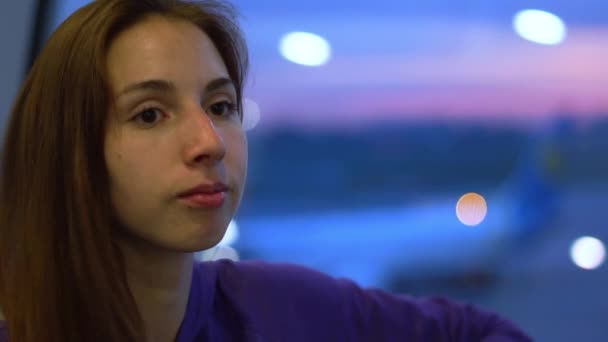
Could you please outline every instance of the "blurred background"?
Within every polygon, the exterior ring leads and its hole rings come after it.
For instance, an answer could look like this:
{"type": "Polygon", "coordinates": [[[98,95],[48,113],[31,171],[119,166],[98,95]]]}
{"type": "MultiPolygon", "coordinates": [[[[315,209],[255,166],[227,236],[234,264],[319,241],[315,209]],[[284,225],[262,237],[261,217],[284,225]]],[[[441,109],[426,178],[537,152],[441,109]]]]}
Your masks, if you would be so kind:
{"type": "MultiPolygon", "coordinates": [[[[281,1],[277,0],[235,1],[251,52],[251,72],[246,91],[246,122],[250,146],[250,170],[244,202],[221,245],[199,254],[200,259],[239,258],[304,264],[338,277],[349,277],[366,286],[423,296],[440,294],[477,304],[512,319],[538,341],[608,341],[608,296],[604,295],[608,278],[604,245],[608,239],[608,37],[608,2],[601,0],[550,0],[523,1],[441,0],[415,1],[380,0],[364,3],[341,0],[281,1]]],[[[0,108],[3,130],[14,96],[32,60],[52,30],[86,0],[25,0],[0,3],[0,38],[5,51],[0,57],[0,108]]]]}

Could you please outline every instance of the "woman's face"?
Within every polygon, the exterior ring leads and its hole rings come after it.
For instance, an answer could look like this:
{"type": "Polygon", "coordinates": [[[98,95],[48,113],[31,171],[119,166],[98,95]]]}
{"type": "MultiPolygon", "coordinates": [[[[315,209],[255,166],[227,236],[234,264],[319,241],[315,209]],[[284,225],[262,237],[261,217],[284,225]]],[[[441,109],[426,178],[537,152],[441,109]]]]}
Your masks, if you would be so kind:
{"type": "Polygon", "coordinates": [[[208,248],[220,241],[239,204],[245,182],[247,165],[247,143],[236,106],[236,92],[223,61],[214,45],[205,33],[189,22],[157,16],[151,16],[117,36],[108,50],[108,67],[110,84],[116,104],[109,116],[104,149],[110,178],[112,203],[117,217],[129,236],[157,247],[175,251],[195,251],[208,248]],[[205,194],[182,197],[179,195],[203,184],[205,194]],[[223,190],[217,183],[222,183],[226,186],[223,190]]]}

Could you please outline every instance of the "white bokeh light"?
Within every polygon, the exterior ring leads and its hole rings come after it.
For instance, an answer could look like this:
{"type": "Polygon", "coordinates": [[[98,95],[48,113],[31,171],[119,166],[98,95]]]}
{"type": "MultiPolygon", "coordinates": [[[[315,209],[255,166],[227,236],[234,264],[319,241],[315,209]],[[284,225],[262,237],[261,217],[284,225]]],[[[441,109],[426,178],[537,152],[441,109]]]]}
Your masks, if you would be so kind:
{"type": "Polygon", "coordinates": [[[605,246],[599,239],[592,237],[587,236],[577,239],[572,245],[570,251],[570,256],[573,262],[579,267],[588,270],[592,270],[597,268],[603,264],[606,254],[605,246]]]}
{"type": "Polygon", "coordinates": [[[214,260],[227,259],[235,261],[238,261],[240,258],[238,252],[233,248],[229,246],[216,246],[215,248],[215,252],[212,256],[210,260],[214,260]]]}
{"type": "Polygon", "coordinates": [[[239,236],[239,227],[236,221],[232,220],[229,224],[229,225],[223,238],[218,244],[218,246],[227,246],[231,245],[235,243],[239,236]]]}
{"type": "Polygon", "coordinates": [[[282,56],[288,60],[294,63],[307,66],[320,66],[327,63],[331,56],[331,50],[329,42],[320,36],[311,33],[303,32],[292,32],[283,36],[280,41],[279,50],[282,56]]]}
{"type": "Polygon", "coordinates": [[[214,260],[223,259],[239,260],[239,256],[237,251],[229,245],[235,243],[239,236],[239,228],[237,222],[233,219],[229,224],[229,225],[223,238],[219,243],[211,248],[195,253],[195,258],[200,261],[210,261],[214,260]]]}
{"type": "Polygon", "coordinates": [[[242,126],[245,131],[251,130],[257,126],[260,120],[261,116],[259,105],[256,102],[249,98],[245,98],[243,101],[243,121],[242,126]]]}
{"type": "Polygon", "coordinates": [[[487,214],[487,204],[483,196],[476,193],[467,193],[460,197],[457,203],[456,208],[456,215],[460,222],[465,225],[470,226],[476,226],[483,222],[487,214]]]}
{"type": "Polygon", "coordinates": [[[519,11],[514,17],[513,22],[513,27],[519,36],[525,39],[539,44],[548,45],[556,45],[561,43],[566,39],[567,32],[565,23],[557,16],[548,12],[532,9],[519,11]]]}

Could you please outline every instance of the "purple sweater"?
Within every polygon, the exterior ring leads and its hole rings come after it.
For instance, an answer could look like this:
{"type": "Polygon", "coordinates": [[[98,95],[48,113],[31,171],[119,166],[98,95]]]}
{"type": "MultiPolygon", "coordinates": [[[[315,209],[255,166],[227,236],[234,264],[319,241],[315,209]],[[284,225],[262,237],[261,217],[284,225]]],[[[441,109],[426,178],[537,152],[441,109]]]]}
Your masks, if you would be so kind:
{"type": "Polygon", "coordinates": [[[532,341],[511,323],[491,313],[481,311],[471,305],[464,305],[440,298],[417,299],[402,295],[396,295],[375,289],[362,289],[349,280],[332,278],[324,274],[300,266],[249,261],[234,262],[227,260],[195,264],[186,314],[178,333],[177,342],[202,341],[374,341],[483,341],[487,342],[532,341]]]}

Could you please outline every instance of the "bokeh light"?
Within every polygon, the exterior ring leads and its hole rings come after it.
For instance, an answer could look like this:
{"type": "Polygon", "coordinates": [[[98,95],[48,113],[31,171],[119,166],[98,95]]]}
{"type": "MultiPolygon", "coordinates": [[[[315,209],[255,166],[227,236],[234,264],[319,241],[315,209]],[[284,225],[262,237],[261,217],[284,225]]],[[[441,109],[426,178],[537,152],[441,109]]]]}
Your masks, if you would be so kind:
{"type": "Polygon", "coordinates": [[[519,11],[514,17],[513,22],[513,27],[519,36],[525,39],[539,44],[548,45],[556,45],[562,43],[566,37],[566,24],[557,16],[548,12],[532,9],[519,11]]]}
{"type": "Polygon", "coordinates": [[[599,239],[592,237],[586,236],[578,239],[572,244],[570,251],[570,256],[573,262],[579,267],[588,270],[592,270],[597,268],[602,265],[605,259],[606,253],[604,244],[599,239]]]}
{"type": "Polygon", "coordinates": [[[238,223],[233,219],[230,223],[222,240],[216,245],[208,249],[195,253],[196,260],[203,261],[207,261],[216,260],[224,258],[225,259],[238,260],[239,258],[238,252],[230,246],[235,243],[239,236],[239,230],[238,223]]]}
{"type": "Polygon", "coordinates": [[[479,194],[475,193],[467,193],[460,197],[457,203],[456,208],[456,213],[457,217],[462,224],[469,226],[476,226],[483,222],[487,214],[487,204],[483,196],[479,194]]]}
{"type": "Polygon", "coordinates": [[[239,227],[237,222],[233,219],[229,224],[229,225],[224,236],[220,242],[219,241],[218,246],[227,246],[231,245],[235,243],[239,236],[239,227]]]}
{"type": "Polygon", "coordinates": [[[245,131],[251,130],[257,126],[260,120],[261,115],[259,106],[256,102],[249,98],[245,98],[243,101],[243,122],[242,124],[245,131]]]}
{"type": "Polygon", "coordinates": [[[320,36],[311,33],[303,32],[291,32],[282,37],[279,47],[279,50],[282,56],[288,60],[294,63],[307,66],[320,66],[327,63],[331,56],[331,50],[329,42],[320,36]]]}
{"type": "Polygon", "coordinates": [[[238,261],[240,258],[238,252],[233,248],[229,246],[216,246],[215,248],[215,252],[212,256],[210,260],[214,260],[227,259],[235,261],[238,261]]]}

